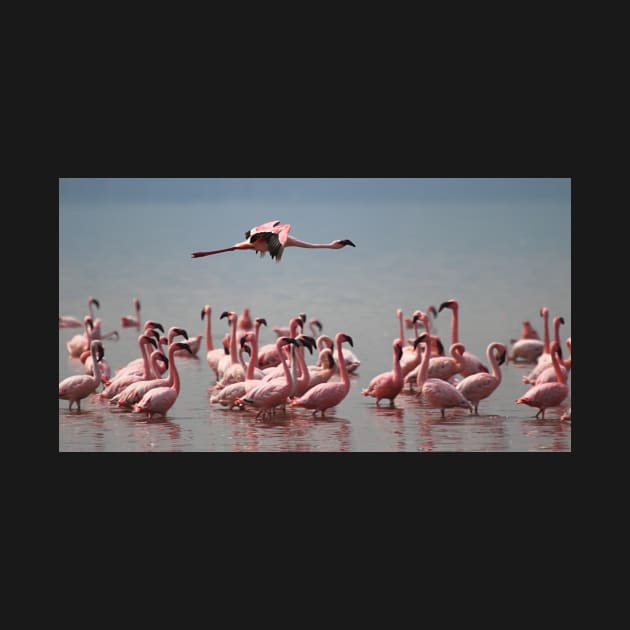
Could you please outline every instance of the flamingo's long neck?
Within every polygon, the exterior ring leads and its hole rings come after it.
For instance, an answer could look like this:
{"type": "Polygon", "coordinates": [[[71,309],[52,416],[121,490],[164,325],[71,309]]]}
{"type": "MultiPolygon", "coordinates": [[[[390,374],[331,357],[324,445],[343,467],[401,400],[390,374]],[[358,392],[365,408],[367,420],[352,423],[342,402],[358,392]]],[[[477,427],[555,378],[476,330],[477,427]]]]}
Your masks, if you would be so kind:
{"type": "Polygon", "coordinates": [[[551,355],[552,362],[556,375],[558,383],[565,384],[567,381],[565,375],[561,370],[560,363],[558,358],[558,354],[555,350],[551,355]]]}
{"type": "Polygon", "coordinates": [[[300,346],[297,350],[297,354],[296,356],[300,374],[298,378],[294,381],[290,395],[300,392],[306,389],[310,381],[310,373],[307,367],[305,357],[305,350],[304,346],[300,346]]]}
{"type": "MultiPolygon", "coordinates": [[[[150,369],[149,352],[147,347],[150,342],[146,339],[142,339],[141,344],[141,350],[143,362],[143,380],[148,380],[153,376],[150,369]]],[[[155,375],[159,377],[159,374],[155,375]]]]}
{"type": "Polygon", "coordinates": [[[492,375],[497,381],[497,385],[501,383],[502,378],[502,374],[498,364],[498,360],[494,351],[496,349],[501,349],[501,345],[497,343],[490,343],[487,348],[486,355],[488,360],[491,365],[492,371],[492,375]]]}
{"type": "Polygon", "coordinates": [[[139,329],[141,320],[140,317],[140,304],[138,300],[136,300],[135,303],[136,323],[136,328],[139,329]]]}
{"type": "MultiPolygon", "coordinates": [[[[393,372],[396,383],[402,383],[403,378],[402,373],[402,369],[400,364],[400,360],[398,354],[398,348],[394,346],[393,355],[393,372]]],[[[343,362],[343,358],[340,362],[343,362]]],[[[344,366],[345,368],[345,361],[344,366]]],[[[341,370],[341,364],[340,367],[341,370]]]]}
{"type": "Polygon", "coordinates": [[[211,333],[211,310],[206,308],[205,313],[207,317],[206,326],[206,348],[208,352],[214,350],[212,338],[211,333]]]}
{"type": "Polygon", "coordinates": [[[401,309],[397,309],[397,317],[399,321],[399,337],[402,347],[406,346],[405,345],[405,342],[403,328],[403,313],[401,309]]]}
{"type": "Polygon", "coordinates": [[[281,344],[277,343],[277,348],[280,355],[285,377],[289,388],[290,390],[292,386],[292,380],[290,371],[285,357],[285,353],[281,344]]]}
{"type": "Polygon", "coordinates": [[[454,305],[452,308],[451,331],[451,344],[459,343],[458,332],[458,305],[454,305]]]}
{"type": "Polygon", "coordinates": [[[326,244],[320,244],[312,243],[300,240],[295,238],[288,235],[283,247],[293,246],[305,248],[334,248],[334,241],[326,244]]]}
{"type": "MultiPolygon", "coordinates": [[[[254,374],[255,368],[258,367],[258,329],[256,329],[256,333],[253,335],[253,339],[252,343],[250,360],[247,368],[246,379],[254,379],[254,374]]],[[[256,325],[259,327],[259,324],[256,325]]]]}
{"type": "Polygon", "coordinates": [[[169,387],[173,388],[175,392],[179,395],[180,389],[180,380],[178,372],[176,368],[175,361],[175,354],[176,348],[175,344],[171,344],[168,351],[169,365],[169,387]]]}
{"type": "Polygon", "coordinates": [[[421,391],[424,384],[427,379],[430,355],[431,354],[430,347],[430,343],[429,340],[426,344],[421,342],[419,345],[422,345],[422,356],[420,366],[418,370],[416,382],[419,391],[421,391]]]}
{"type": "Polygon", "coordinates": [[[560,347],[561,346],[561,342],[560,337],[559,330],[562,323],[562,318],[560,317],[555,317],[553,322],[554,324],[554,338],[560,347]]]}
{"type": "Polygon", "coordinates": [[[450,350],[451,356],[461,371],[463,365],[463,359],[465,348],[462,344],[458,342],[451,345],[450,350]]]}
{"type": "Polygon", "coordinates": [[[548,315],[548,311],[547,307],[542,309],[542,314],[544,322],[544,332],[543,349],[543,353],[549,354],[550,350],[550,339],[549,334],[548,315]]]}
{"type": "MultiPolygon", "coordinates": [[[[337,345],[337,351],[340,358],[339,363],[339,370],[340,378],[347,390],[349,390],[350,386],[350,380],[345,361],[343,358],[342,347],[342,340],[340,336],[336,338],[337,345]]],[[[399,367],[398,365],[400,372],[400,364],[399,367]]],[[[402,373],[401,376],[402,379],[402,373]]]]}
{"type": "Polygon", "coordinates": [[[96,343],[90,348],[93,366],[93,374],[97,387],[101,382],[101,372],[99,364],[97,359],[96,352],[96,343]]]}
{"type": "Polygon", "coordinates": [[[237,317],[235,313],[232,313],[230,316],[231,329],[230,334],[230,352],[231,364],[236,364],[239,362],[238,357],[236,335],[237,317]]]}

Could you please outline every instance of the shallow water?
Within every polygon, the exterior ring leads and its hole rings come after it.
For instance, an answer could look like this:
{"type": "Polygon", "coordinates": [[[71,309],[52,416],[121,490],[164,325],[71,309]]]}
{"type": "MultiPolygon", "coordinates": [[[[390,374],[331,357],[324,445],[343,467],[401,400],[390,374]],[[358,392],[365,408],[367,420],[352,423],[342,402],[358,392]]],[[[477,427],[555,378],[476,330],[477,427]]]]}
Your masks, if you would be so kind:
{"type": "MultiPolygon", "coordinates": [[[[119,341],[105,341],[106,359],[114,370],[139,356],[136,329],[120,329],[120,315],[133,314],[132,298],[141,298],[141,319],[185,328],[190,336],[206,333],[200,314],[204,304],[211,304],[212,344],[217,347],[228,326],[221,312],[249,307],[253,317],[265,317],[269,325],[260,331],[260,345],[276,340],[270,326],[284,325],[301,311],[323,323],[323,332],[333,337],[338,330],[353,336],[355,353],[362,362],[346,399],[322,418],[302,409],[288,409],[267,422],[256,422],[253,410],[230,410],[209,403],[209,389],[216,380],[205,359],[205,337],[198,358],[178,358],[182,391],[165,418],[149,422],[144,416],[119,410],[92,396],[82,402],[81,412],[68,411],[68,401],[59,401],[59,452],[247,452],[463,452],[571,451],[571,423],[558,420],[562,409],[547,410],[545,421],[534,418],[536,410],[513,402],[527,389],[520,380],[533,366],[503,365],[503,382],[490,398],[481,402],[478,417],[461,410],[446,410],[444,418],[403,391],[392,406],[360,395],[374,375],[392,368],[392,340],[398,336],[397,307],[407,316],[454,297],[460,302],[460,339],[469,351],[484,359],[487,343],[519,337],[522,320],[529,319],[542,337],[541,306],[566,320],[560,332],[563,342],[571,334],[570,187],[560,199],[545,199],[546,186],[535,188],[536,194],[483,202],[483,186],[478,184],[477,199],[409,199],[410,179],[404,200],[389,194],[371,199],[357,194],[366,186],[355,179],[342,196],[323,184],[315,190],[313,180],[304,183],[304,199],[297,181],[274,180],[274,193],[245,199],[227,196],[226,189],[239,190],[240,180],[222,180],[224,196],[190,200],[116,197],[116,183],[105,189],[82,182],[84,196],[72,196],[72,181],[60,189],[59,313],[84,317],[89,295],[99,299],[103,333],[118,329],[119,341]],[[336,251],[289,248],[279,264],[250,252],[234,252],[193,260],[189,252],[231,245],[249,228],[273,217],[291,223],[295,237],[322,243],[335,238],[352,238],[356,246],[336,251]]],[[[66,343],[79,329],[59,329],[59,380],[83,370],[79,361],[68,357],[66,343]]],[[[450,342],[451,312],[444,309],[433,324],[447,347],[450,342]]],[[[444,190],[457,187],[446,179],[444,190]]]]}

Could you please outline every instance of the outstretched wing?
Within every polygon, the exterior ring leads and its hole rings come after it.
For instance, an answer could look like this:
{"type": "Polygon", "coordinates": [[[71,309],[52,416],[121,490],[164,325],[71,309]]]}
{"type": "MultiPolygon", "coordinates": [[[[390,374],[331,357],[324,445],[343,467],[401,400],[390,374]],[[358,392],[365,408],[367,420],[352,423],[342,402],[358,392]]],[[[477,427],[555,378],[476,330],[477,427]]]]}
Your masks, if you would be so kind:
{"type": "Polygon", "coordinates": [[[249,240],[252,235],[258,234],[262,232],[273,232],[275,227],[281,223],[278,219],[273,221],[267,222],[258,226],[256,226],[245,232],[245,238],[249,240]]]}

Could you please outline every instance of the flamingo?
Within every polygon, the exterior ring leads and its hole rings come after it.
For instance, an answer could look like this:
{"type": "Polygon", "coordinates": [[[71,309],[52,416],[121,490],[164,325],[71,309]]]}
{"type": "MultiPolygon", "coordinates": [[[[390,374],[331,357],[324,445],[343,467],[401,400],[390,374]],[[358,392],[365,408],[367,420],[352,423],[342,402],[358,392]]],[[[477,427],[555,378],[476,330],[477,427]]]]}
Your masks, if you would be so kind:
{"type": "Polygon", "coordinates": [[[201,317],[202,321],[207,315],[205,333],[206,339],[207,361],[210,368],[215,372],[215,375],[218,379],[218,362],[228,353],[227,346],[223,345],[223,347],[215,349],[213,345],[211,330],[211,306],[206,303],[201,312],[201,317]]]}
{"type": "MultiPolygon", "coordinates": [[[[465,347],[462,343],[453,343],[449,349],[451,356],[431,356],[429,360],[429,366],[427,372],[427,378],[435,378],[451,382],[457,374],[461,373],[461,369],[465,347]]],[[[420,364],[405,376],[404,382],[409,384],[409,390],[413,392],[413,386],[417,381],[420,368],[420,364]]],[[[429,334],[431,340],[434,338],[429,334]]]]}
{"type": "Polygon", "coordinates": [[[502,375],[499,366],[505,362],[507,350],[505,345],[499,342],[492,342],[487,346],[486,353],[487,358],[492,368],[492,373],[477,373],[467,376],[456,385],[457,390],[461,392],[467,400],[471,402],[474,407],[474,414],[478,414],[478,407],[480,400],[487,398],[495,391],[500,384],[502,379],[502,375]],[[497,360],[496,351],[500,354],[497,360]]]}
{"type": "Polygon", "coordinates": [[[333,356],[333,350],[327,347],[325,347],[319,351],[319,357],[316,365],[308,365],[307,368],[309,371],[309,389],[314,387],[319,384],[326,382],[330,379],[332,375],[339,371],[333,356]]]}
{"type": "Polygon", "coordinates": [[[558,357],[560,348],[558,342],[554,340],[551,344],[550,348],[553,366],[556,372],[557,382],[548,382],[533,386],[522,396],[515,400],[516,403],[523,404],[538,408],[538,411],[535,417],[544,419],[546,408],[559,406],[568,394],[568,387],[565,376],[561,370],[558,357]]]}
{"type": "Polygon", "coordinates": [[[227,248],[209,251],[197,251],[192,253],[192,258],[196,258],[236,250],[254,250],[262,257],[268,252],[272,259],[279,263],[286,247],[317,248],[339,249],[348,245],[355,247],[354,243],[349,239],[335,240],[325,244],[317,244],[299,240],[289,235],[291,224],[281,224],[279,220],[274,220],[252,228],[245,233],[245,240],[227,248]]]}
{"type": "Polygon", "coordinates": [[[261,382],[258,386],[251,389],[245,397],[236,399],[234,403],[240,406],[248,404],[259,409],[255,419],[268,419],[276,406],[285,404],[292,385],[292,381],[291,376],[283,347],[289,344],[298,344],[296,340],[290,337],[281,337],[276,340],[276,345],[283,367],[284,377],[265,382],[261,382]]]}
{"type": "Polygon", "coordinates": [[[175,342],[170,344],[168,350],[169,374],[168,382],[172,384],[152,388],[143,395],[139,402],[133,405],[133,413],[141,413],[145,412],[149,413],[149,418],[153,418],[156,415],[166,415],[167,411],[173,406],[180,392],[180,381],[179,374],[176,368],[175,359],[175,351],[188,348],[188,344],[184,342],[175,342]]]}
{"type": "MultiPolygon", "coordinates": [[[[361,364],[360,360],[354,352],[348,348],[343,347],[342,357],[335,355],[334,356],[336,364],[343,360],[347,370],[350,374],[354,374],[361,364]]],[[[334,352],[334,342],[328,335],[320,335],[317,339],[317,348],[321,351],[323,343],[334,352]]],[[[320,364],[319,359],[317,364],[320,364]]]]}
{"type": "MultiPolygon", "coordinates": [[[[59,316],[58,321],[58,328],[79,328],[84,326],[83,321],[73,316],[64,315],[66,316],[59,316]]],[[[91,305],[96,305],[97,308],[101,308],[99,302],[94,298],[91,295],[88,300],[88,305],[89,315],[94,322],[95,318],[95,315],[91,305]]]]}
{"type": "MultiPolygon", "coordinates": [[[[144,367],[143,346],[140,346],[140,352],[141,356],[128,362],[125,366],[117,369],[114,377],[106,384],[108,385],[115,379],[131,373],[142,375],[144,371],[144,367]]],[[[157,331],[163,331],[163,326],[159,323],[148,319],[145,323],[144,334],[154,337],[157,342],[160,342],[160,333],[157,331]]],[[[160,373],[164,372],[166,369],[162,363],[163,368],[160,373]]]]}
{"type": "Polygon", "coordinates": [[[67,350],[71,357],[76,358],[80,357],[83,352],[91,348],[93,321],[92,317],[89,315],[84,316],[84,327],[85,333],[74,335],[66,344],[67,350]]]}
{"type": "Polygon", "coordinates": [[[110,399],[121,391],[130,383],[141,380],[147,380],[154,377],[151,371],[147,349],[147,345],[150,344],[157,348],[157,343],[155,339],[148,334],[144,333],[138,336],[138,343],[142,352],[143,370],[141,374],[130,372],[126,372],[121,375],[117,374],[100,393],[99,396],[110,399]]]}
{"type": "MultiPolygon", "coordinates": [[[[240,345],[242,349],[245,343],[251,343],[251,354],[249,363],[246,367],[240,360],[238,363],[233,363],[227,367],[223,373],[222,378],[215,384],[215,390],[218,391],[230,384],[248,379],[262,379],[265,375],[263,371],[258,367],[258,339],[260,326],[264,323],[266,326],[266,320],[263,318],[256,318],[253,331],[246,332],[240,339],[240,345]]],[[[235,334],[234,326],[232,326],[232,333],[235,334]]]]}
{"type": "Polygon", "coordinates": [[[140,326],[140,302],[138,298],[134,296],[133,302],[135,310],[135,316],[121,316],[121,326],[124,328],[133,327],[139,330],[140,326]]]}
{"type": "MultiPolygon", "coordinates": [[[[150,389],[167,384],[168,378],[163,378],[159,376],[156,378],[132,382],[110,399],[110,402],[118,405],[118,406],[131,408],[133,404],[139,401],[144,393],[150,389]]],[[[162,367],[164,366],[168,367],[168,360],[167,356],[163,354],[162,350],[159,348],[152,352],[149,358],[151,369],[154,375],[159,375],[163,372],[162,367]]]]}
{"type": "MultiPolygon", "coordinates": [[[[266,344],[259,349],[259,367],[265,371],[269,368],[273,368],[280,365],[280,359],[276,344],[272,343],[273,344],[266,344]]],[[[297,317],[291,318],[288,328],[288,334],[284,336],[295,338],[297,334],[297,328],[303,329],[303,324],[306,318],[306,315],[302,314],[297,317]]]]}
{"type": "Polygon", "coordinates": [[[390,406],[394,406],[394,401],[402,389],[404,383],[400,363],[403,352],[401,340],[397,338],[392,341],[393,355],[393,367],[391,371],[381,373],[372,378],[367,387],[361,391],[362,395],[376,398],[376,406],[378,406],[381,399],[390,399],[390,406]]]}
{"type": "MultiPolygon", "coordinates": [[[[313,416],[319,411],[322,417],[326,410],[339,404],[345,399],[349,392],[350,388],[350,380],[347,369],[344,362],[340,362],[339,370],[341,381],[337,381],[321,383],[307,390],[303,395],[292,398],[290,402],[290,406],[296,406],[314,410],[313,416]]],[[[342,343],[346,342],[353,346],[353,339],[348,335],[342,332],[338,332],[335,337],[335,340],[338,356],[342,356],[342,343]]]]}
{"type": "Polygon", "coordinates": [[[73,403],[76,403],[77,411],[80,411],[80,401],[96,391],[101,382],[101,377],[99,365],[99,361],[103,359],[104,355],[104,349],[101,340],[92,340],[90,344],[90,350],[94,367],[94,375],[83,374],[70,376],[62,380],[59,384],[59,399],[68,400],[69,404],[68,410],[71,410],[73,403]]]}
{"type": "MultiPolygon", "coordinates": [[[[534,384],[538,385],[543,383],[557,381],[556,371],[552,365],[544,369],[537,377],[534,384]]],[[[571,338],[567,337],[566,344],[570,354],[567,359],[562,359],[561,354],[559,354],[560,360],[560,369],[567,380],[571,367],[572,362],[571,353],[571,338]]]]}
{"type": "MultiPolygon", "coordinates": [[[[462,358],[462,364],[460,372],[464,377],[477,372],[488,372],[488,368],[484,365],[480,359],[471,353],[465,351],[462,358]]],[[[443,308],[447,308],[452,311],[451,326],[451,344],[459,343],[458,332],[458,315],[459,305],[457,300],[453,299],[449,299],[441,304],[438,312],[441,312],[443,308]]]]}
{"type": "MultiPolygon", "coordinates": [[[[543,353],[538,357],[536,366],[533,368],[527,376],[522,377],[523,383],[530,384],[535,384],[537,377],[548,367],[552,367],[552,362],[550,352],[549,333],[547,321],[545,319],[544,340],[544,346],[543,353]]],[[[563,317],[557,316],[553,318],[554,338],[560,346],[560,336],[559,331],[560,325],[565,323],[563,317]]]]}
{"type": "Polygon", "coordinates": [[[549,339],[548,316],[548,307],[542,307],[540,313],[544,323],[543,336],[544,338],[542,342],[538,339],[530,338],[522,338],[513,343],[510,359],[515,363],[519,358],[528,363],[535,363],[543,353],[549,354],[549,339]]]}
{"type": "Polygon", "coordinates": [[[242,349],[246,343],[251,343],[251,354],[244,380],[231,383],[214,391],[210,398],[210,403],[217,403],[232,409],[235,405],[236,399],[245,397],[253,387],[260,385],[263,373],[257,366],[258,362],[258,345],[257,332],[249,331],[241,338],[240,342],[242,349]]]}
{"type": "MultiPolygon", "coordinates": [[[[79,357],[84,366],[85,374],[94,375],[94,367],[91,355],[91,350],[82,353],[79,357]]],[[[101,381],[105,386],[111,378],[111,368],[108,362],[103,358],[99,361],[99,365],[101,377],[101,381]]]]}
{"type": "MultiPolygon", "coordinates": [[[[271,329],[276,335],[277,337],[286,336],[293,336],[290,330],[290,326],[272,326],[271,329]]],[[[299,313],[298,316],[302,323],[300,324],[302,331],[306,322],[307,316],[305,313],[299,313]]],[[[269,344],[272,346],[275,344],[269,344]]]]}
{"type": "Polygon", "coordinates": [[[239,316],[237,324],[238,329],[242,331],[248,331],[253,328],[253,324],[251,319],[250,310],[249,308],[244,308],[241,315],[239,316]]]}
{"type": "MultiPolygon", "coordinates": [[[[304,348],[308,348],[310,355],[316,346],[315,338],[302,334],[300,334],[296,339],[298,343],[292,357],[292,363],[295,358],[296,366],[299,370],[299,374],[292,374],[292,387],[288,397],[290,398],[302,396],[310,387],[310,372],[306,363],[305,356],[305,352],[304,348]]],[[[292,350],[295,348],[292,345],[292,350]]]]}
{"type": "Polygon", "coordinates": [[[424,399],[429,405],[440,409],[442,417],[445,417],[445,408],[455,408],[459,407],[468,409],[472,409],[472,405],[455,386],[444,380],[436,378],[427,378],[431,352],[430,347],[431,342],[429,333],[423,332],[414,342],[414,346],[422,342],[425,346],[423,350],[422,358],[417,377],[417,381],[418,393],[415,397],[424,399]]]}

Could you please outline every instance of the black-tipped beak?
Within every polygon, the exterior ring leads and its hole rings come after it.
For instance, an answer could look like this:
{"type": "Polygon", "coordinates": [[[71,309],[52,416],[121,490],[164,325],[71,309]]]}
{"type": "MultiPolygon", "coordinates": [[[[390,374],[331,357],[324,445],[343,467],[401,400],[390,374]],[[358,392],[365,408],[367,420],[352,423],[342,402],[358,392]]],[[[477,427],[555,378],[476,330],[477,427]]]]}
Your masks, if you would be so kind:
{"type": "Polygon", "coordinates": [[[438,314],[434,306],[430,306],[428,310],[433,316],[433,317],[437,317],[438,314]]]}
{"type": "Polygon", "coordinates": [[[176,331],[177,334],[184,336],[185,339],[188,339],[188,335],[186,330],[182,328],[177,328],[176,331]]]}
{"type": "Polygon", "coordinates": [[[444,353],[444,346],[440,339],[438,337],[437,341],[438,353],[441,355],[445,354],[444,353]]]}
{"type": "Polygon", "coordinates": [[[353,247],[357,247],[356,246],[350,239],[346,239],[342,240],[342,242],[343,245],[348,245],[353,247]]]}
{"type": "Polygon", "coordinates": [[[225,311],[221,314],[220,319],[227,317],[229,318],[230,313],[227,311],[225,311]]]}
{"type": "Polygon", "coordinates": [[[98,344],[97,349],[97,361],[98,361],[102,360],[105,355],[104,346],[103,348],[102,344],[98,344]]]}
{"type": "Polygon", "coordinates": [[[398,343],[397,348],[397,360],[400,361],[400,358],[401,360],[403,354],[403,350],[401,346],[398,343]]]}
{"type": "Polygon", "coordinates": [[[440,312],[445,308],[450,308],[450,302],[448,301],[444,301],[446,302],[441,303],[440,308],[439,306],[438,312],[440,312]]]}
{"type": "Polygon", "coordinates": [[[267,326],[267,323],[265,318],[256,318],[256,321],[261,324],[267,326]]]}
{"type": "Polygon", "coordinates": [[[347,341],[353,348],[353,341],[352,337],[348,335],[344,335],[344,340],[347,341]]]}
{"type": "Polygon", "coordinates": [[[145,327],[150,327],[155,329],[159,329],[160,331],[164,332],[164,328],[163,327],[160,323],[152,321],[148,321],[147,323],[146,321],[145,327]]]}
{"type": "Polygon", "coordinates": [[[559,318],[559,322],[563,325],[565,324],[565,321],[563,317],[562,316],[559,318]]]}
{"type": "Polygon", "coordinates": [[[100,305],[99,301],[93,298],[91,301],[96,307],[100,309],[100,305]]]}
{"type": "Polygon", "coordinates": [[[175,344],[178,348],[187,350],[191,355],[193,354],[192,350],[190,348],[189,344],[185,342],[178,342],[175,344]]]}
{"type": "Polygon", "coordinates": [[[202,309],[201,312],[201,320],[203,320],[205,316],[205,309],[202,309]]]}
{"type": "MultiPolygon", "coordinates": [[[[155,338],[151,336],[147,336],[147,338],[154,348],[157,348],[157,342],[155,338]]],[[[158,334],[158,338],[159,340],[159,336],[158,334]]]]}
{"type": "Polygon", "coordinates": [[[246,340],[247,335],[243,335],[240,339],[240,345],[242,349],[247,342],[247,338],[246,340]]]}
{"type": "Polygon", "coordinates": [[[428,334],[423,332],[420,336],[415,339],[413,344],[414,348],[415,349],[416,349],[418,344],[422,342],[424,342],[428,343],[428,334]]]}
{"type": "Polygon", "coordinates": [[[506,351],[505,351],[503,352],[502,352],[498,359],[498,365],[503,365],[501,364],[505,363],[506,357],[506,351]]]}

